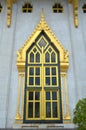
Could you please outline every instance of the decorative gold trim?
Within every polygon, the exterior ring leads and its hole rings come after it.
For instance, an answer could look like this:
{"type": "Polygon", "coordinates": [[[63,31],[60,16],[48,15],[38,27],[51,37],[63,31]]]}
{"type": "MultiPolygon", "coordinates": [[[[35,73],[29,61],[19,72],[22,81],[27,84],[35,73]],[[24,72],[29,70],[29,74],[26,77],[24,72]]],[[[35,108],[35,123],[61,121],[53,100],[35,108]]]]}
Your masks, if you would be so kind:
{"type": "Polygon", "coordinates": [[[41,19],[36,28],[30,37],[25,43],[21,49],[17,52],[17,63],[18,71],[23,72],[25,71],[25,67],[26,53],[27,49],[31,46],[31,44],[35,42],[35,40],[42,30],[43,31],[44,31],[50,39],[51,41],[59,51],[60,53],[60,61],[61,65],[60,63],[61,67],[61,71],[67,71],[69,65],[69,61],[68,58],[69,60],[69,55],[67,50],[64,49],[64,48],[56,37],[51,30],[47,24],[44,18],[44,12],[42,9],[41,19]]]}
{"type": "Polygon", "coordinates": [[[20,94],[21,90],[20,92],[21,86],[20,88],[21,84],[21,76],[22,76],[19,72],[18,83],[18,102],[16,115],[15,119],[17,120],[21,120],[22,118],[20,112],[20,94]]]}
{"type": "Polygon", "coordinates": [[[76,29],[78,26],[78,0],[73,0],[73,10],[74,18],[74,22],[76,29]]]}
{"type": "Polygon", "coordinates": [[[61,85],[62,89],[61,87],[62,91],[62,103],[63,117],[63,121],[65,122],[66,121],[70,121],[71,117],[70,119],[69,105],[68,96],[68,92],[67,79],[67,73],[66,72],[62,72],[61,75],[61,85]],[[66,104],[65,105],[65,103],[66,103],[66,104]]]}
{"type": "Polygon", "coordinates": [[[67,74],[65,72],[64,77],[64,85],[65,89],[66,101],[66,113],[65,118],[66,120],[70,120],[69,105],[68,104],[68,93],[67,80],[67,74]]]}
{"type": "Polygon", "coordinates": [[[10,27],[11,23],[12,11],[12,0],[7,0],[7,26],[10,27]]]}
{"type": "MultiPolygon", "coordinates": [[[[21,49],[17,52],[17,66],[19,73],[19,74],[24,73],[25,73],[25,69],[26,53],[27,49],[31,47],[30,46],[35,42],[35,40],[42,31],[44,31],[48,37],[49,37],[51,41],[58,50],[60,55],[60,63],[61,73],[65,73],[65,75],[67,71],[69,66],[69,55],[68,51],[64,49],[64,48],[59,41],[55,36],[47,24],[44,17],[44,12],[42,9],[41,19],[36,28],[30,37],[25,43],[21,49]]],[[[18,114],[20,111],[20,104],[18,103],[18,105],[17,114],[15,114],[19,116],[16,116],[16,120],[17,119],[20,119],[18,121],[22,119],[22,116],[21,118],[18,114]]],[[[68,107],[68,99],[67,101],[68,96],[66,99],[66,105],[67,103],[66,107],[68,107]]],[[[67,89],[66,80],[65,81],[65,88],[63,89],[67,89]]],[[[42,118],[44,118],[44,114],[42,112],[42,118]]],[[[67,111],[66,109],[67,113],[66,115],[69,115],[68,114],[68,108],[67,111]]],[[[19,87],[19,91],[20,91],[20,85],[17,87],[19,87]]],[[[68,116],[66,116],[65,119],[70,119],[66,117],[68,116]]],[[[20,100],[18,97],[18,102],[20,101],[20,100]]],[[[20,92],[18,94],[19,97],[20,94],[20,92]]],[[[43,74],[43,70],[42,68],[42,72],[43,74]]],[[[68,93],[69,92],[65,93],[68,94],[68,93]]],[[[42,50],[43,52],[43,47],[42,50]]],[[[43,94],[44,96],[44,93],[43,94]]],[[[22,106],[23,108],[23,105],[22,106]]]]}
{"type": "Polygon", "coordinates": [[[7,27],[10,27],[11,25],[12,13],[12,7],[13,3],[16,3],[18,1],[16,0],[7,0],[7,22],[6,20],[7,27]]]}
{"type": "Polygon", "coordinates": [[[73,11],[74,19],[74,24],[77,29],[79,23],[78,20],[78,8],[79,4],[78,6],[78,0],[69,0],[69,3],[72,3],[73,7],[73,11]]]}

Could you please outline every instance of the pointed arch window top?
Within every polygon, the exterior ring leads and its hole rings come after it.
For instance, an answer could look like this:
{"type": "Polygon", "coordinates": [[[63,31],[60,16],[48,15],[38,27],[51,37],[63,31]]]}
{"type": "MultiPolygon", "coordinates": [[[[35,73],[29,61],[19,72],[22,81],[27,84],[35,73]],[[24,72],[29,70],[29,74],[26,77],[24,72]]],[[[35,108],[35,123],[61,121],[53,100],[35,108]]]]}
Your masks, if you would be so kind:
{"type": "MultiPolygon", "coordinates": [[[[42,31],[44,31],[44,32],[50,40],[50,41],[57,49],[60,53],[60,62],[62,67],[63,65],[63,70],[67,70],[69,65],[69,55],[68,51],[64,49],[64,48],[57,38],[55,36],[49,27],[45,20],[44,16],[44,12],[42,9],[41,19],[36,28],[30,37],[25,43],[21,49],[17,52],[17,63],[18,69],[20,69],[24,68],[25,64],[26,57],[26,53],[27,51],[35,41],[42,31]]],[[[39,44],[40,48],[42,46],[44,46],[45,48],[46,44],[49,44],[46,39],[47,38],[42,38],[41,36],[41,38],[38,44],[39,44]]],[[[54,57],[54,55],[51,56],[54,57]]]]}
{"type": "Polygon", "coordinates": [[[38,43],[40,47],[45,47],[46,45],[46,43],[43,38],[42,38],[39,43],[38,43]]]}

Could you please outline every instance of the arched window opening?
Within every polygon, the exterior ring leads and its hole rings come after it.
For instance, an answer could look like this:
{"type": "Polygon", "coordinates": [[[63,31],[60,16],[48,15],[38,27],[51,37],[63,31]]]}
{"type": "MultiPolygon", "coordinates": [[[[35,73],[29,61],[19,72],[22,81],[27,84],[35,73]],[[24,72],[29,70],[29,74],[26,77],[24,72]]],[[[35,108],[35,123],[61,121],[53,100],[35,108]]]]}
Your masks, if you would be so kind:
{"type": "Polygon", "coordinates": [[[36,62],[40,62],[40,55],[37,51],[36,58],[36,62]]]}
{"type": "Polygon", "coordinates": [[[31,3],[25,3],[22,7],[22,12],[25,13],[31,13],[33,9],[33,5],[32,7],[31,3]]]}
{"type": "Polygon", "coordinates": [[[86,13],[86,5],[85,3],[82,7],[83,13],[86,13]]]}
{"type": "Polygon", "coordinates": [[[32,52],[30,55],[30,62],[34,62],[34,54],[32,52]]]}
{"type": "Polygon", "coordinates": [[[51,62],[56,62],[56,59],[54,51],[51,55],[51,62]]]}
{"type": "Polygon", "coordinates": [[[55,13],[63,13],[64,10],[62,5],[59,3],[55,3],[52,8],[54,14],[55,13]]]}
{"type": "Polygon", "coordinates": [[[45,56],[45,60],[46,62],[50,62],[50,56],[48,52],[47,52],[45,56]]]}

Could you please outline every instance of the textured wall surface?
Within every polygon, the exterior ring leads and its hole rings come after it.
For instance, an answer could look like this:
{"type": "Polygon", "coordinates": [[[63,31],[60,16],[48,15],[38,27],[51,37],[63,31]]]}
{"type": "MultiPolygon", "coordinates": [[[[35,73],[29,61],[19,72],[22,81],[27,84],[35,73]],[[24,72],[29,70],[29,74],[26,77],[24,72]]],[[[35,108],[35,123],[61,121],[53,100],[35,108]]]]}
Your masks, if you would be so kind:
{"type": "Polygon", "coordinates": [[[14,123],[15,119],[17,104],[18,83],[18,73],[16,65],[17,51],[18,50],[22,47],[25,42],[30,36],[34,30],[40,20],[41,12],[42,8],[44,9],[45,17],[45,19],[47,23],[53,32],[62,44],[66,50],[67,49],[69,52],[69,61],[70,65],[68,70],[67,77],[69,100],[69,105],[71,116],[73,115],[73,110],[78,99],[83,98],[81,97],[86,97],[86,45],[86,14],[84,14],[82,10],[82,6],[85,1],[85,0],[80,1],[79,4],[79,26],[77,29],[74,27],[73,16],[73,9],[71,4],[70,3],[69,5],[67,0],[57,0],[60,1],[64,8],[64,13],[53,13],[52,11],[52,7],[56,0],[31,0],[31,2],[33,6],[33,12],[31,13],[22,13],[22,5],[23,5],[25,1],[23,0],[18,0],[17,4],[13,4],[12,19],[11,27],[7,29],[6,22],[7,13],[6,10],[6,1],[4,0],[0,0],[2,4],[3,8],[2,13],[0,13],[0,128],[8,127],[12,127],[14,123]]]}

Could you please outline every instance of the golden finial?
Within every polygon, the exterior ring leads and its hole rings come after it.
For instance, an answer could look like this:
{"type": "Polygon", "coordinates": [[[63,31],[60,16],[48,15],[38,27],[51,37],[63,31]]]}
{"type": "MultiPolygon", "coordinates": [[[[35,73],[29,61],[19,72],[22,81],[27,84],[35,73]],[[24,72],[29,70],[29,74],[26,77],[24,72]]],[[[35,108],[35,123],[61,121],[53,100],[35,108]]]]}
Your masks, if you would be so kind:
{"type": "Polygon", "coordinates": [[[44,9],[42,7],[41,19],[41,21],[44,21],[44,9]]]}

